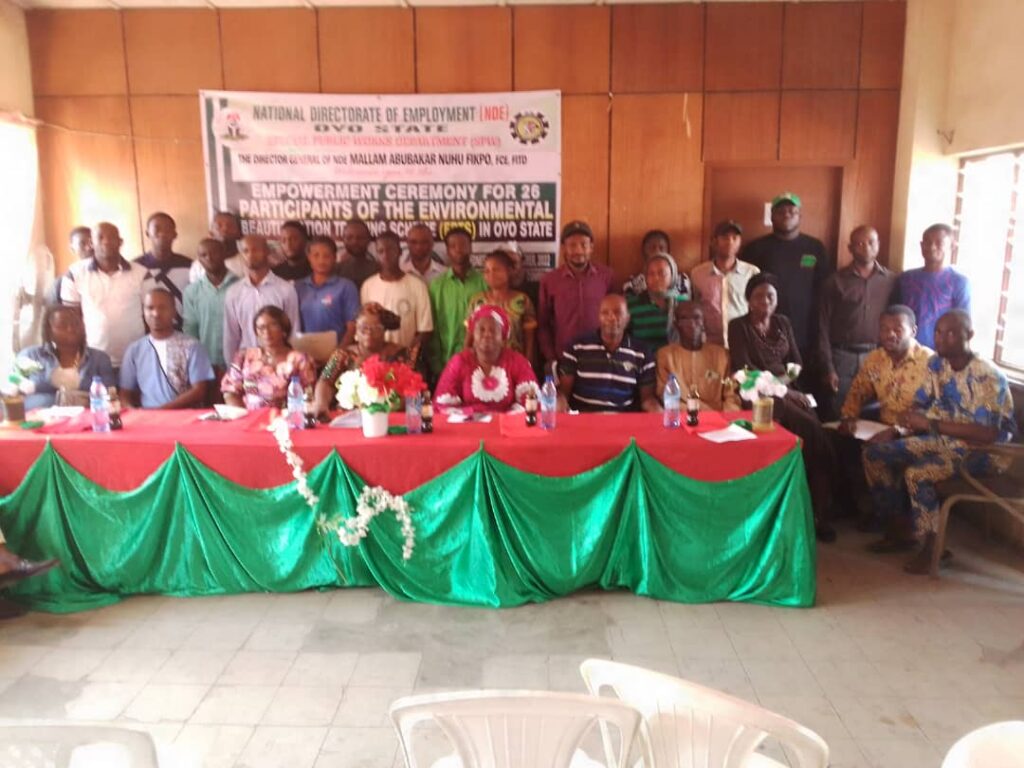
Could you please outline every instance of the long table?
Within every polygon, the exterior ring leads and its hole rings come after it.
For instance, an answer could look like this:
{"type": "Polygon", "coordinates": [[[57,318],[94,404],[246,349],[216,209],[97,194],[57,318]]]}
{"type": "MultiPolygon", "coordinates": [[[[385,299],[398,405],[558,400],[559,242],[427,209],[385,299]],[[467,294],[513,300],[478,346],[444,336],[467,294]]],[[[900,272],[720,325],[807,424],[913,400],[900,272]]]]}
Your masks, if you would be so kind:
{"type": "Polygon", "coordinates": [[[524,428],[521,416],[499,416],[489,423],[451,424],[438,417],[433,435],[394,435],[369,441],[357,430],[321,428],[293,433],[294,448],[304,461],[320,503],[314,512],[296,491],[290,470],[266,427],[272,414],[261,410],[235,422],[200,421],[196,411],[158,412],[126,411],[123,431],[96,435],[73,423],[40,431],[0,429],[0,528],[23,557],[61,557],[62,568],[21,584],[13,595],[43,610],[69,611],[112,602],[126,595],[144,593],[193,595],[375,585],[404,600],[501,607],[548,599],[587,587],[626,588],[645,596],[688,602],[739,600],[790,606],[812,605],[815,591],[813,527],[802,459],[796,437],[781,429],[745,442],[713,444],[694,433],[722,425],[710,414],[699,429],[664,430],[659,416],[646,414],[561,416],[554,432],[524,428]],[[376,518],[362,544],[351,549],[317,530],[318,517],[353,516],[364,483],[404,495],[412,507],[417,541],[412,559],[402,560],[402,532],[392,516],[376,518]]]}

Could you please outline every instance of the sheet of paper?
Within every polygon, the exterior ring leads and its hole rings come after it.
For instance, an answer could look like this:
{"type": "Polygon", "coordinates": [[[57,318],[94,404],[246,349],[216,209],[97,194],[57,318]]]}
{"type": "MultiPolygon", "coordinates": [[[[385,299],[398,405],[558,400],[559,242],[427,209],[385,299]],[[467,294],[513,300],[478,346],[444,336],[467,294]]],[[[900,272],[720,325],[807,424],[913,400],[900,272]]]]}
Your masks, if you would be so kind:
{"type": "MultiPolygon", "coordinates": [[[[875,435],[889,428],[889,425],[870,420],[858,419],[855,426],[853,437],[864,442],[870,439],[875,435]]],[[[824,423],[822,426],[828,429],[838,429],[840,422],[838,421],[824,423]]]]}
{"type": "Polygon", "coordinates": [[[336,417],[329,423],[329,427],[334,428],[343,428],[354,429],[361,428],[362,424],[361,412],[354,410],[342,414],[336,417]]]}
{"type": "Polygon", "coordinates": [[[476,413],[468,414],[462,411],[456,410],[449,410],[447,421],[452,424],[469,423],[488,423],[492,421],[492,413],[476,413]]]}
{"type": "Polygon", "coordinates": [[[755,434],[745,429],[734,424],[730,424],[725,428],[708,432],[704,432],[698,433],[698,436],[714,443],[723,443],[758,439],[755,434]]]}

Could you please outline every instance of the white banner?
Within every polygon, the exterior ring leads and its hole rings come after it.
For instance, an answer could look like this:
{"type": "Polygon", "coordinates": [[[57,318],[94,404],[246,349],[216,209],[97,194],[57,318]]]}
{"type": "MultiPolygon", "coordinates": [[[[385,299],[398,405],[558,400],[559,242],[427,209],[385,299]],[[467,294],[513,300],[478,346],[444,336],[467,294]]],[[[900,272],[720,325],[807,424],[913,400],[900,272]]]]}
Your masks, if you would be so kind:
{"type": "Polygon", "coordinates": [[[200,91],[200,104],[209,209],[239,212],[244,232],[276,237],[282,221],[301,220],[311,232],[340,240],[345,221],[356,216],[366,221],[374,235],[388,228],[404,238],[410,226],[421,221],[432,227],[439,240],[452,227],[464,227],[473,234],[476,254],[486,253],[499,242],[514,241],[522,248],[527,274],[533,279],[556,265],[561,172],[560,91],[432,95],[343,95],[200,91]]]}

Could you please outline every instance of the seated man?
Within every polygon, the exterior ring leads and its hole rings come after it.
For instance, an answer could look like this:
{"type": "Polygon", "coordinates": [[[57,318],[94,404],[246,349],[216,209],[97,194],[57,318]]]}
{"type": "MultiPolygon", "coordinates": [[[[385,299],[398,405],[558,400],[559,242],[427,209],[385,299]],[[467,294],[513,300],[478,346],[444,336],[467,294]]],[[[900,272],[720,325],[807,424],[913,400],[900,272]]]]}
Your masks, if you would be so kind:
{"type": "Polygon", "coordinates": [[[47,572],[59,564],[59,560],[53,559],[42,561],[30,561],[22,558],[7,548],[2,531],[0,531],[0,589],[7,588],[24,579],[47,572]]]}
{"type": "Polygon", "coordinates": [[[685,302],[675,305],[674,314],[679,343],[671,343],[658,350],[656,356],[657,390],[658,397],[662,398],[669,374],[675,374],[685,399],[692,392],[699,398],[701,410],[740,410],[741,406],[734,380],[730,377],[729,356],[727,350],[718,344],[706,343],[703,311],[701,305],[694,302],[685,302]]]}
{"type": "Polygon", "coordinates": [[[564,411],[570,408],[581,411],[635,411],[641,409],[652,413],[662,410],[655,396],[655,362],[649,350],[626,333],[630,318],[625,299],[621,295],[611,294],[601,299],[598,315],[599,329],[578,338],[564,351],[558,363],[559,379],[559,408],[564,411]]]}
{"type": "Polygon", "coordinates": [[[127,349],[120,373],[120,384],[133,405],[145,408],[173,409],[197,407],[205,405],[209,383],[216,377],[206,352],[198,340],[174,329],[175,307],[173,295],[161,288],[152,288],[145,294],[143,305],[144,317],[150,329],[150,334],[132,343],[127,349]]]}
{"type": "MultiPolygon", "coordinates": [[[[880,422],[894,427],[898,416],[912,408],[915,396],[928,375],[927,363],[934,353],[916,340],[917,326],[914,311],[905,305],[890,305],[879,318],[879,348],[869,353],[855,376],[842,406],[839,432],[848,435],[854,434],[857,421],[866,405],[876,402],[880,405],[880,422]]],[[[898,437],[894,428],[877,439],[893,439],[898,437]]]]}
{"type": "MultiPolygon", "coordinates": [[[[1011,441],[1016,434],[1012,399],[1005,376],[990,363],[975,356],[968,346],[973,334],[970,316],[962,310],[951,310],[942,316],[935,325],[936,354],[927,362],[928,375],[915,397],[915,407],[900,414],[895,421],[910,436],[870,443],[864,449],[865,472],[876,508],[885,515],[902,514],[904,491],[909,495],[912,523],[923,544],[920,550],[905,566],[907,573],[927,574],[932,554],[940,505],[936,484],[956,474],[964,462],[973,473],[1001,472],[1006,465],[984,453],[970,453],[970,444],[987,444],[1011,441]]],[[[915,544],[912,538],[899,540],[888,537],[873,548],[877,551],[893,551],[915,544]]]]}

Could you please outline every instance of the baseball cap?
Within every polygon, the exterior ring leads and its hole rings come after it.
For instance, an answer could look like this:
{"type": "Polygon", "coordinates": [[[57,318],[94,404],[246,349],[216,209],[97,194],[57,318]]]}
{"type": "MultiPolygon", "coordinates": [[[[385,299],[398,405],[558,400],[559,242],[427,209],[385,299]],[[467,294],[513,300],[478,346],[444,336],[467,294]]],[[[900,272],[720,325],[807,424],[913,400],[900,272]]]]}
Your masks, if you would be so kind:
{"type": "Polygon", "coordinates": [[[564,226],[561,233],[560,242],[564,243],[568,238],[574,235],[581,234],[585,235],[593,241],[594,238],[592,230],[586,222],[579,220],[573,220],[564,226]]]}
{"type": "Polygon", "coordinates": [[[720,222],[716,225],[713,231],[713,237],[718,237],[728,233],[733,232],[738,235],[742,236],[743,232],[742,228],[739,223],[732,219],[728,219],[720,222]]]}
{"type": "Polygon", "coordinates": [[[797,207],[802,207],[801,198],[792,192],[784,192],[771,199],[771,208],[774,208],[783,203],[790,203],[797,207]]]}

